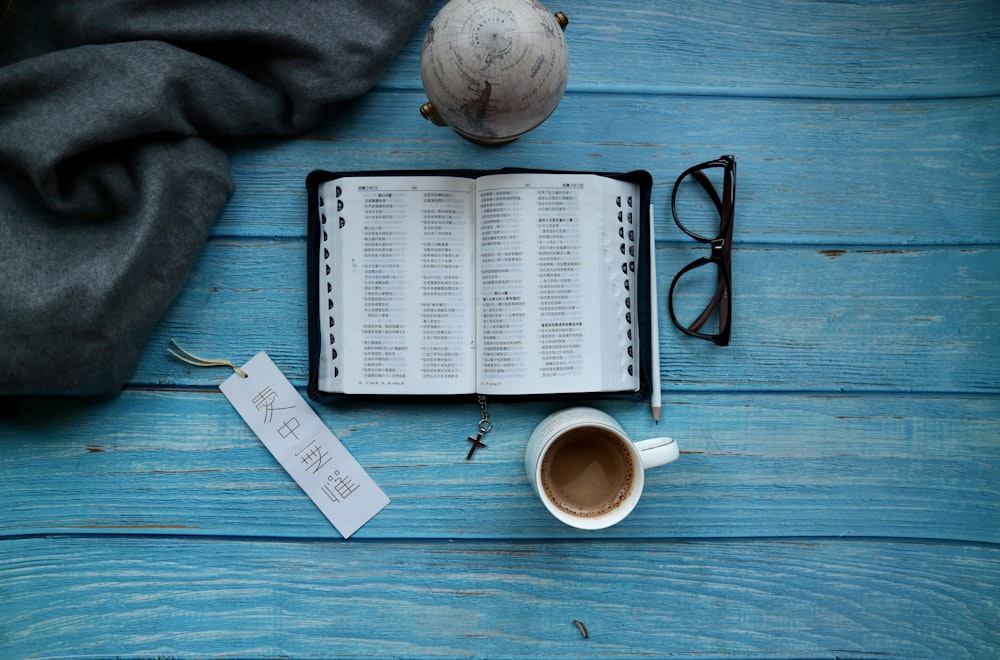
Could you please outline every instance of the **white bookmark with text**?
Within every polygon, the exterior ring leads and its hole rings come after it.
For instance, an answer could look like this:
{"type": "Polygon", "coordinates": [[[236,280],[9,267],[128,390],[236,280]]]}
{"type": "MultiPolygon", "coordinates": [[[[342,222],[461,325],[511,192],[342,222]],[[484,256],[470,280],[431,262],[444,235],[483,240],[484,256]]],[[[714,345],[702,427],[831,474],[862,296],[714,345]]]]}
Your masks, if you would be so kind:
{"type": "Polygon", "coordinates": [[[223,393],[275,458],[336,528],[347,539],[386,506],[391,501],[312,409],[264,352],[260,352],[242,367],[242,374],[238,371],[219,386],[223,393]]]}

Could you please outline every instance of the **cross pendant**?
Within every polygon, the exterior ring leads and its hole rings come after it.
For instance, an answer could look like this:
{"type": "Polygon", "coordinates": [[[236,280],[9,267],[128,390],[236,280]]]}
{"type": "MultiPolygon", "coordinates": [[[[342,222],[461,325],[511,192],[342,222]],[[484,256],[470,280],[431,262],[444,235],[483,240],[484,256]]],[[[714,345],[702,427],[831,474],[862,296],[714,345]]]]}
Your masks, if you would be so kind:
{"type": "Polygon", "coordinates": [[[485,443],[482,442],[483,432],[479,432],[476,437],[470,436],[467,439],[472,445],[467,455],[466,460],[470,460],[475,452],[479,447],[486,447],[485,443]]]}

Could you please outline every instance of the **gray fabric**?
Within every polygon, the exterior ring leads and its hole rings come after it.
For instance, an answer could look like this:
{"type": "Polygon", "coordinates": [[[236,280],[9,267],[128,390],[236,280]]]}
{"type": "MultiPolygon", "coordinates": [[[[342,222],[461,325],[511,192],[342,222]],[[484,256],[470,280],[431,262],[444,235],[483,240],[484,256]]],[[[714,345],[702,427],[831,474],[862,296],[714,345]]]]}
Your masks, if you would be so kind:
{"type": "Polygon", "coordinates": [[[0,22],[0,394],[108,394],[119,390],[132,374],[149,335],[182,286],[214,220],[233,190],[227,157],[215,142],[223,137],[294,134],[315,124],[340,102],[363,93],[373,85],[426,11],[427,0],[13,0],[0,22]]]}

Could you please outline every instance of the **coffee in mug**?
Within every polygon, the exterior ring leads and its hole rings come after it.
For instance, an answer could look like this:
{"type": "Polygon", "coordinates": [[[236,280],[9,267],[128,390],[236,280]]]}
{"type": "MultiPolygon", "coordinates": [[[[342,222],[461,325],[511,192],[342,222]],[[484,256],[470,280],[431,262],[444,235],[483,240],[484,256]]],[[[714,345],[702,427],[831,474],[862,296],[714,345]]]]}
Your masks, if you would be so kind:
{"type": "Polygon", "coordinates": [[[555,439],[542,458],[541,484],[547,496],[556,506],[572,515],[594,517],[607,514],[625,501],[632,489],[634,468],[629,450],[621,438],[608,430],[597,427],[577,427],[567,431],[555,439]]]}
{"type": "Polygon", "coordinates": [[[633,443],[617,422],[607,414],[592,408],[578,407],[560,411],[549,416],[537,427],[528,442],[525,458],[528,477],[546,508],[563,523],[582,529],[600,529],[613,525],[626,517],[638,502],[644,483],[644,470],[671,462],[680,455],[676,444],[671,438],[659,438],[633,443]]]}

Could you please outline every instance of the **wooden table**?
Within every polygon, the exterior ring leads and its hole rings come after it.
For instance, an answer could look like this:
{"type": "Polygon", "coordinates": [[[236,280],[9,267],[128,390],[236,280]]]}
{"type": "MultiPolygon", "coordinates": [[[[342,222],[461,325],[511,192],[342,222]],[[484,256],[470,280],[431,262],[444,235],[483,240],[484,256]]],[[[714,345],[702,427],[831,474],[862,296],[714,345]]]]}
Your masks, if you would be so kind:
{"type": "Polygon", "coordinates": [[[991,0],[837,3],[755,0],[641,3],[605,0],[549,6],[567,12],[572,74],[565,99],[544,126],[506,147],[480,148],[420,118],[419,30],[378,87],[299,139],[240,141],[228,145],[237,187],[186,286],[154,335],[131,383],[108,400],[23,399],[0,423],[0,657],[669,656],[708,658],[994,658],[1000,655],[1000,26],[1000,5],[991,0]],[[391,505],[345,542],[272,457],[217,390],[227,371],[192,368],[167,356],[169,337],[196,353],[242,362],[264,349],[301,391],[306,379],[305,175],[312,169],[510,167],[653,172],[660,291],[680,267],[704,252],[669,222],[668,191],[683,168],[725,153],[738,156],[733,345],[723,349],[679,334],[660,307],[663,420],[655,427],[647,404],[595,402],[637,437],[667,431],[681,443],[680,460],[649,475],[643,500],[630,519],[604,532],[579,533],[553,520],[531,493],[522,467],[526,437],[558,401],[494,404],[487,448],[464,460],[479,411],[475,402],[378,402],[316,407],[322,418],[393,500],[391,505]]]}

